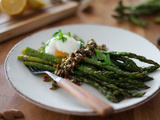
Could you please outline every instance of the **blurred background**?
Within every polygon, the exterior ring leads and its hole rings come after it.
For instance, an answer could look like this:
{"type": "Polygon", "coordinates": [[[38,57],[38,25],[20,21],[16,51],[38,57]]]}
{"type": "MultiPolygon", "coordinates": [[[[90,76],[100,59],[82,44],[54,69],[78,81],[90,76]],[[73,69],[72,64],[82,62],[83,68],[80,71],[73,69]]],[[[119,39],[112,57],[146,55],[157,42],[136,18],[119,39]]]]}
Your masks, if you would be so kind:
{"type": "Polygon", "coordinates": [[[26,33],[53,23],[60,22],[56,24],[63,25],[63,21],[61,20],[68,21],[72,21],[68,24],[82,23],[97,24],[101,24],[119,27],[133,31],[141,35],[146,37],[148,39],[154,39],[152,43],[157,44],[157,40],[159,36],[159,33],[154,31],[155,27],[160,28],[160,0],[125,0],[121,1],[115,0],[110,1],[108,0],[1,0],[0,5],[0,11],[1,9],[0,16],[0,41],[6,40],[18,35],[26,33]],[[142,31],[146,29],[148,31],[142,31]],[[16,29],[17,33],[14,32],[16,29]]]}

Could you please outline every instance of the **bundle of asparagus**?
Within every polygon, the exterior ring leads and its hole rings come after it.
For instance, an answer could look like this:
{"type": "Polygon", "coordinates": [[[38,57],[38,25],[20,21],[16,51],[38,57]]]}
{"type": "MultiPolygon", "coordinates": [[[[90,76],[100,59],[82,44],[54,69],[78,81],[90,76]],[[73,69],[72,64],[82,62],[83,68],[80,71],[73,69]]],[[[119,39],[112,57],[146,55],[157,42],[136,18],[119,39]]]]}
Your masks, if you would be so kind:
{"type": "MultiPolygon", "coordinates": [[[[129,20],[133,23],[137,25],[142,26],[144,27],[148,25],[148,22],[143,20],[139,20],[138,18],[148,15],[150,15],[155,14],[160,12],[160,0],[148,0],[138,5],[126,6],[123,4],[122,0],[119,0],[119,4],[114,10],[117,14],[118,15],[113,15],[113,17],[120,21],[125,20],[129,20]]],[[[158,17],[156,17],[154,21],[157,23],[160,23],[160,18],[158,17]]]]}
{"type": "MultiPolygon", "coordinates": [[[[100,46],[97,45],[93,39],[87,43],[89,43],[67,57],[63,58],[56,57],[52,55],[27,47],[22,50],[22,55],[18,55],[17,58],[24,61],[22,62],[26,65],[53,72],[57,75],[67,78],[76,83],[79,82],[84,82],[98,89],[102,93],[103,93],[106,98],[112,102],[117,103],[121,101],[125,98],[140,97],[146,93],[137,91],[138,90],[148,89],[149,87],[144,82],[154,79],[147,74],[158,69],[160,65],[152,60],[145,58],[145,57],[128,52],[115,52],[103,51],[107,49],[105,49],[104,45],[100,46]],[[146,67],[141,67],[136,64],[133,59],[136,59],[142,62],[152,64],[146,67]]],[[[58,87],[58,86],[53,80],[52,87],[54,89],[58,87]]]]}

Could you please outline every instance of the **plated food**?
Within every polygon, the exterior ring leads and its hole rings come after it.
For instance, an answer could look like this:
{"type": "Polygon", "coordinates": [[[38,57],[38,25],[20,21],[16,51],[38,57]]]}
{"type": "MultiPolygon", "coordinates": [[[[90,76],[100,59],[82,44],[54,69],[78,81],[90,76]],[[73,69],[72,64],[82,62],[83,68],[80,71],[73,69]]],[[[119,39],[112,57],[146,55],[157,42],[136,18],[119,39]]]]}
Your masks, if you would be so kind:
{"type": "MultiPolygon", "coordinates": [[[[95,115],[96,113],[91,109],[86,106],[70,95],[62,89],[48,90],[51,86],[52,82],[42,82],[43,77],[40,75],[36,76],[32,75],[24,65],[22,61],[17,60],[17,56],[21,54],[22,49],[26,48],[27,49],[38,50],[44,41],[51,39],[52,35],[60,29],[64,33],[68,33],[69,30],[72,35],[76,34],[81,37],[84,41],[86,46],[87,41],[93,38],[99,46],[105,43],[107,47],[107,51],[102,51],[102,57],[104,53],[111,61],[113,58],[112,54],[114,55],[118,54],[112,51],[116,51],[120,52],[124,51],[128,53],[135,53],[137,56],[142,55],[146,58],[157,62],[160,58],[159,51],[156,47],[144,38],[138,35],[128,31],[121,29],[112,27],[96,25],[87,25],[79,24],[81,25],[76,25],[62,26],[54,28],[39,32],[33,35],[28,37],[19,43],[11,50],[6,59],[5,66],[6,75],[13,88],[23,97],[28,100],[35,104],[50,110],[61,112],[69,114],[88,115],[95,115]]],[[[109,104],[114,108],[114,112],[118,112],[130,109],[139,105],[145,102],[150,99],[154,96],[159,92],[159,86],[160,84],[159,79],[160,75],[158,70],[148,74],[141,72],[146,76],[150,78],[154,78],[154,80],[148,81],[143,84],[151,88],[139,90],[133,92],[145,94],[141,97],[128,98],[123,96],[123,100],[121,101],[112,102],[106,98],[103,94],[89,84],[82,84],[81,87],[92,93],[109,104]]],[[[151,65],[156,66],[157,63],[151,64],[140,62],[137,60],[133,60],[137,65],[141,67],[146,68],[151,65]]],[[[94,66],[89,63],[85,63],[83,66],[77,67],[76,70],[79,71],[86,65],[90,67],[94,66]]],[[[87,58],[96,60],[98,57],[87,57],[87,58]]],[[[104,67],[106,60],[102,59],[103,63],[104,67]]],[[[117,95],[115,100],[121,100],[117,95]]],[[[97,66],[91,69],[99,69],[97,66]]],[[[56,57],[61,61],[62,58],[56,57]]],[[[100,49],[96,51],[101,53],[100,49]]],[[[86,73],[84,73],[88,75],[87,78],[91,76],[86,73]]],[[[88,72],[92,72],[91,70],[88,72]]],[[[86,77],[86,75],[83,76],[86,77]]]]}
{"type": "MultiPolygon", "coordinates": [[[[80,39],[75,40],[74,37],[72,37],[70,32],[64,33],[60,30],[53,34],[52,38],[45,44],[41,47],[40,51],[27,47],[22,50],[23,55],[19,55],[16,57],[20,60],[22,60],[25,65],[34,67],[40,69],[50,71],[57,75],[67,79],[75,83],[80,85],[80,83],[84,82],[98,89],[102,93],[103,93],[106,98],[112,102],[117,103],[121,101],[126,98],[141,97],[146,93],[144,92],[140,92],[137,90],[147,89],[151,87],[145,84],[146,80],[147,81],[153,80],[154,78],[149,76],[148,74],[157,70],[160,66],[158,63],[152,60],[148,59],[141,55],[138,55],[134,53],[128,52],[107,51],[106,44],[99,45],[92,39],[88,40],[86,44],[80,39]],[[150,64],[146,67],[142,67],[137,65],[133,59],[135,59],[145,63],[150,64]]],[[[52,80],[52,89],[58,88],[58,84],[52,80]]]]}

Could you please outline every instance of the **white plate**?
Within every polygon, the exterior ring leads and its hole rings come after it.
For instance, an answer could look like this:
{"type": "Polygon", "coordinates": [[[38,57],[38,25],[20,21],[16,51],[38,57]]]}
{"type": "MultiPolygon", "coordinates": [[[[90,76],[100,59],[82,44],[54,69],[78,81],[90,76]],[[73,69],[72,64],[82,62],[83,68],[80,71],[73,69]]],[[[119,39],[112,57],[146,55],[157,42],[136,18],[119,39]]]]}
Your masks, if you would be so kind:
{"type": "MultiPolygon", "coordinates": [[[[6,59],[4,69],[8,80],[12,87],[24,98],[37,105],[50,110],[69,114],[84,115],[96,115],[96,113],[91,109],[79,101],[64,90],[60,88],[61,89],[55,90],[50,90],[51,84],[50,82],[42,82],[42,75],[32,75],[27,68],[23,65],[22,61],[17,60],[17,55],[21,53],[22,49],[28,46],[32,48],[37,49],[42,45],[42,42],[46,42],[49,38],[50,39],[54,32],[58,31],[60,28],[64,32],[71,32],[71,35],[76,34],[86,41],[92,38],[96,40],[98,44],[106,44],[109,50],[133,52],[137,54],[142,55],[159,63],[160,57],[160,53],[158,49],[150,42],[144,38],[134,33],[118,28],[106,26],[96,25],[79,24],[77,25],[68,25],[64,26],[56,27],[39,32],[30,36],[16,44],[9,53],[6,59]]],[[[114,109],[114,112],[118,112],[130,109],[135,107],[145,102],[150,99],[159,92],[160,80],[160,69],[149,75],[154,77],[154,80],[146,83],[148,85],[152,88],[146,90],[147,92],[143,97],[137,98],[126,99],[119,103],[112,103],[105,98],[100,92],[93,88],[85,84],[82,85],[82,87],[100,98],[111,105],[114,109]]],[[[139,65],[145,65],[144,63],[139,65]]]]}

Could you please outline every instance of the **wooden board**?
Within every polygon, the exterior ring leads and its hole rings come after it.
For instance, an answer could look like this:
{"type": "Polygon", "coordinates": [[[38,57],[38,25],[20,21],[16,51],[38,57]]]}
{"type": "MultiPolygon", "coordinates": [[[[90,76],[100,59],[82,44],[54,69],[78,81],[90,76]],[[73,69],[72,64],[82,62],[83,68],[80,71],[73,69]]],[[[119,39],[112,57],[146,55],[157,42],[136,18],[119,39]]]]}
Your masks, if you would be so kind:
{"type": "Polygon", "coordinates": [[[56,5],[49,5],[40,10],[26,10],[24,14],[20,16],[14,17],[10,17],[4,14],[0,13],[0,42],[4,41],[25,33],[29,32],[46,25],[57,21],[64,18],[72,15],[76,13],[78,7],[78,3],[76,2],[71,1],[69,2],[68,2],[56,5]]]}

